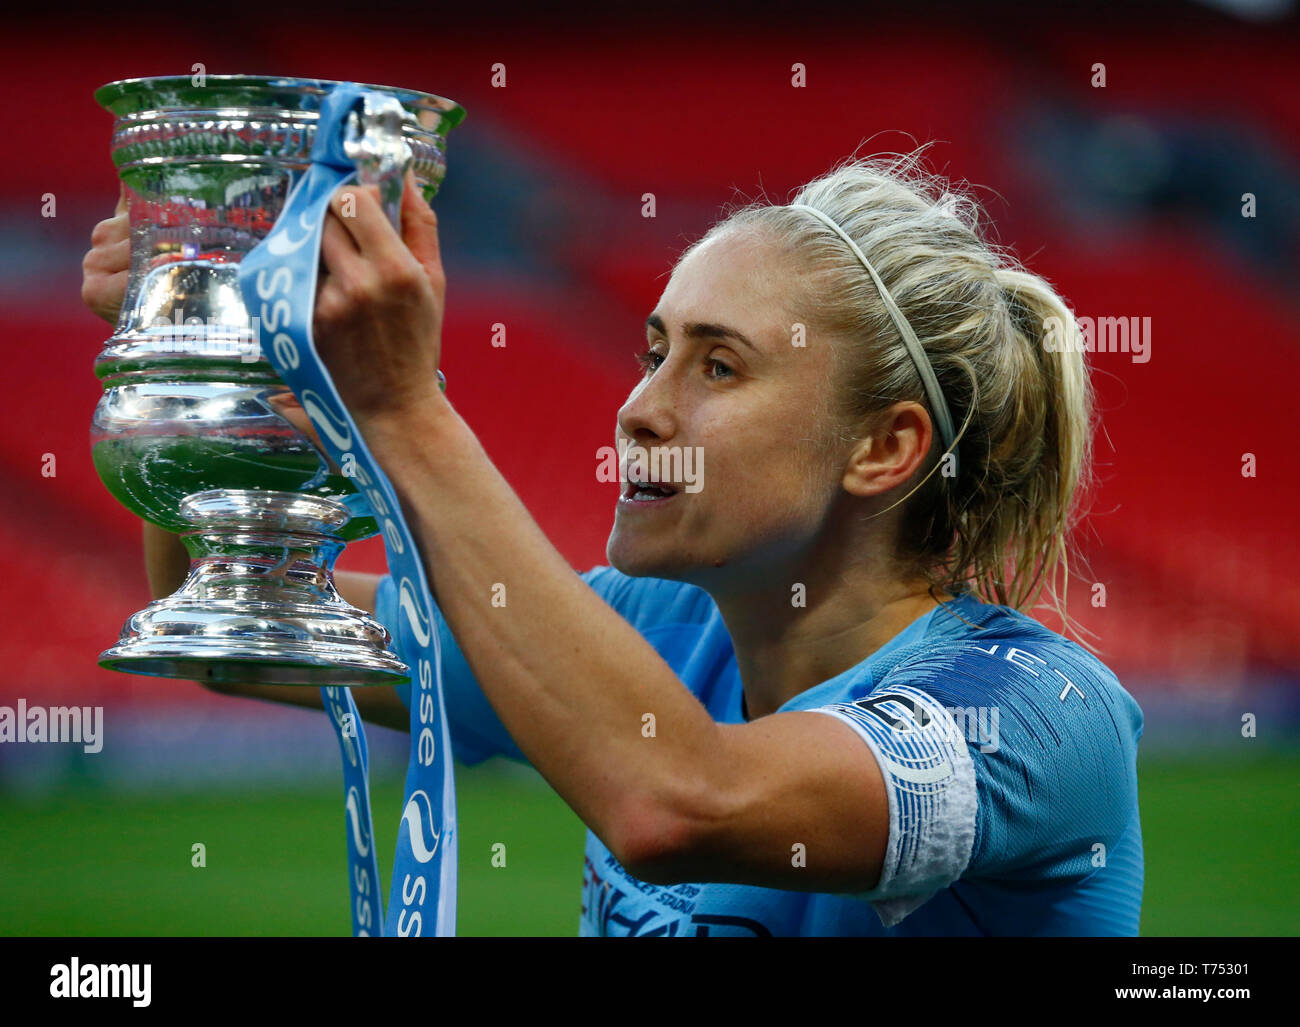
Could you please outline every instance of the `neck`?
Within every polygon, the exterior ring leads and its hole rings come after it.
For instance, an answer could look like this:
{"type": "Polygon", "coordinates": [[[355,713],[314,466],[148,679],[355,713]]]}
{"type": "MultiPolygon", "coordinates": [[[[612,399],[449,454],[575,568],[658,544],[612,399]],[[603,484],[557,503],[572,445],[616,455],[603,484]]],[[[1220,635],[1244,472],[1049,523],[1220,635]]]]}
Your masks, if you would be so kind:
{"type": "Polygon", "coordinates": [[[887,580],[872,575],[867,564],[833,574],[810,571],[801,576],[771,575],[769,581],[782,582],[766,589],[754,588],[713,595],[733,643],[744,693],[746,711],[750,720],[773,713],[789,699],[855,666],[879,649],[915,620],[953,597],[941,591],[932,592],[924,581],[887,580]],[[800,582],[806,587],[806,606],[794,605],[795,593],[787,582],[800,582]]]}

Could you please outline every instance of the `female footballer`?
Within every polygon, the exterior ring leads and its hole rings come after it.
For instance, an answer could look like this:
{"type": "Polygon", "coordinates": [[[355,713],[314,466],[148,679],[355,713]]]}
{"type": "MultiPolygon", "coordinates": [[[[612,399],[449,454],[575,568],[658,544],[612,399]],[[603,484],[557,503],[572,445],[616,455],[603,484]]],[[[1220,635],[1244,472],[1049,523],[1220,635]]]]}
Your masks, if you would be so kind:
{"type": "MultiPolygon", "coordinates": [[[[1091,452],[1091,389],[1082,351],[1051,340],[1074,338],[1074,317],[1054,289],[981,238],[976,204],[946,191],[910,157],[850,160],[802,188],[790,205],[751,204],[730,212],[682,255],[646,324],[640,377],[617,415],[615,442],[641,472],[621,486],[604,566],[577,575],[552,546],[436,384],[445,288],[434,213],[408,187],[399,236],[369,188],[341,187],[325,226],[314,338],[341,395],[403,503],[439,607],[446,709],[456,757],[472,765],[498,753],[531,763],[588,826],[580,934],[638,936],[896,935],[1134,935],[1138,929],[1144,870],[1135,763],[1143,713],[1106,665],[1022,612],[1067,573],[1067,540],[1091,452]],[[345,194],[354,193],[356,216],[340,216],[345,194]],[[652,467],[679,469],[646,482],[652,467]]],[[[126,216],[97,226],[82,291],[91,308],[115,321],[128,266],[126,216]]],[[[155,596],[170,594],[184,577],[189,560],[177,537],[145,525],[146,564],[155,596]]],[[[397,618],[391,577],[340,572],[341,593],[393,628],[397,618]]],[[[410,688],[361,688],[353,694],[367,719],[404,730],[410,688]]],[[[246,685],[222,691],[320,707],[318,689],[246,685]]],[[[542,424],[529,426],[536,447],[563,447],[542,424]]]]}

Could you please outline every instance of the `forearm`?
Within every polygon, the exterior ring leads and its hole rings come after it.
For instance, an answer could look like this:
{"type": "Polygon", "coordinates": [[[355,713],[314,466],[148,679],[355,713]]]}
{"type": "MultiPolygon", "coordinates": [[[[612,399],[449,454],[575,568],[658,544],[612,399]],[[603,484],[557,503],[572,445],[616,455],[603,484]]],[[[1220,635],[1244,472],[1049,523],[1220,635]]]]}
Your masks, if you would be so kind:
{"type": "Polygon", "coordinates": [[[667,836],[683,823],[674,813],[699,800],[718,738],[717,725],[648,643],[581,580],[549,542],[462,419],[439,394],[417,412],[362,426],[362,433],[391,480],[421,552],[434,596],[484,693],[522,752],[584,821],[616,852],[629,838],[642,853],[649,838],[670,845],[679,840],[667,836]],[[653,715],[653,736],[646,727],[645,715],[653,715]]]}
{"type": "MultiPolygon", "coordinates": [[[[362,721],[403,732],[409,731],[409,713],[392,686],[352,686],[351,693],[362,721]]],[[[223,684],[211,684],[200,682],[208,690],[223,695],[255,699],[323,711],[321,689],[315,686],[272,685],[243,682],[223,684]]]]}
{"type": "Polygon", "coordinates": [[[188,573],[191,561],[188,553],[179,535],[175,534],[147,521],[142,521],[142,538],[147,577],[151,592],[156,599],[172,594],[181,585],[188,573]]]}

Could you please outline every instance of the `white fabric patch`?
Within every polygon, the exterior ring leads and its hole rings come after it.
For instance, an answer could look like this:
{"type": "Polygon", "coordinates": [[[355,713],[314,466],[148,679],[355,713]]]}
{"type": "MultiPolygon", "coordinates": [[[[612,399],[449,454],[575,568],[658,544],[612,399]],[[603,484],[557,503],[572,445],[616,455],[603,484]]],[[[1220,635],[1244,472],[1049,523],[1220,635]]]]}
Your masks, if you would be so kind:
{"type": "Polygon", "coordinates": [[[970,861],[974,843],[977,794],[974,766],[966,742],[951,713],[929,694],[909,685],[886,686],[863,699],[814,709],[847,723],[862,737],[877,760],[886,784],[890,822],[888,843],[881,879],[873,891],[849,894],[870,902],[886,928],[893,927],[964,873],[970,861]]]}

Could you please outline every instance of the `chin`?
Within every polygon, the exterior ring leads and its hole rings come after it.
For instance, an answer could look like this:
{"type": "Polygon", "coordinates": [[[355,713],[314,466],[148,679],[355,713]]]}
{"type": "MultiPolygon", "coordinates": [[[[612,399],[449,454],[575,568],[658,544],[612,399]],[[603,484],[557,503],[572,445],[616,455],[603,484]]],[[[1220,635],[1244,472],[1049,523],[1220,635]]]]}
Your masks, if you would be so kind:
{"type": "Polygon", "coordinates": [[[623,574],[632,577],[662,577],[667,576],[661,566],[661,561],[650,560],[643,557],[639,558],[617,550],[613,547],[607,547],[606,558],[609,565],[623,574]]]}
{"type": "Polygon", "coordinates": [[[612,533],[606,548],[606,558],[609,566],[630,577],[643,577],[669,580],[704,588],[716,582],[720,564],[716,562],[704,563],[684,557],[681,553],[651,552],[645,547],[636,547],[618,539],[616,535],[612,533]]]}
{"type": "Polygon", "coordinates": [[[615,533],[610,536],[606,549],[606,558],[609,565],[627,576],[678,579],[683,569],[680,565],[680,561],[669,558],[662,554],[649,553],[645,548],[627,544],[626,540],[620,541],[615,533]]]}

